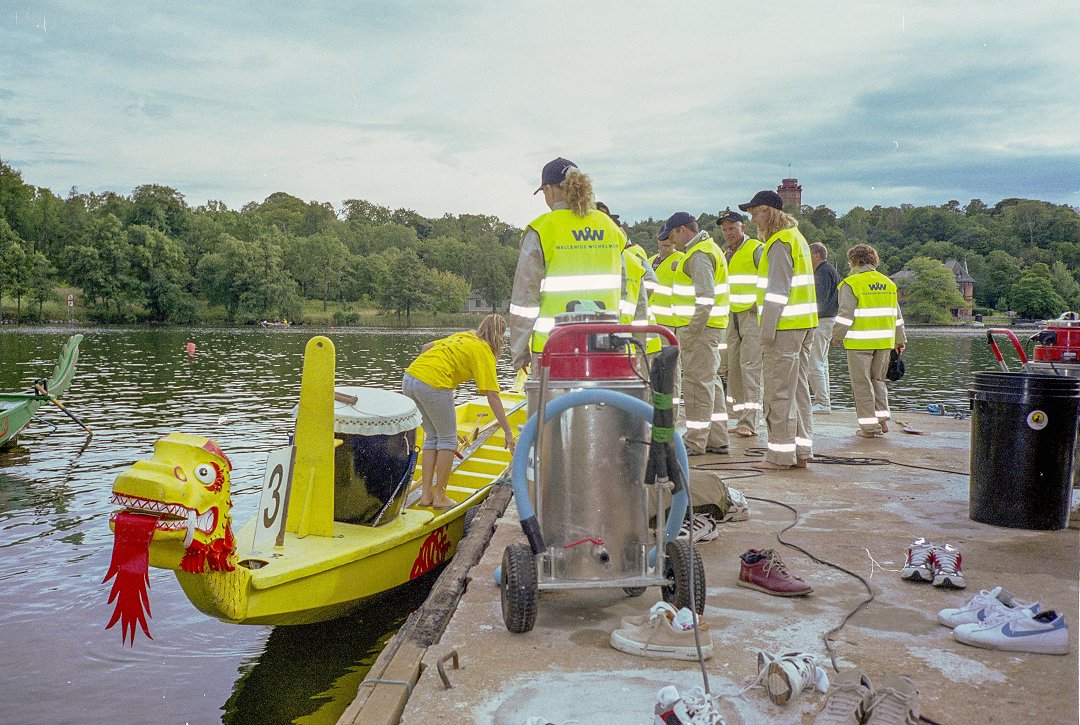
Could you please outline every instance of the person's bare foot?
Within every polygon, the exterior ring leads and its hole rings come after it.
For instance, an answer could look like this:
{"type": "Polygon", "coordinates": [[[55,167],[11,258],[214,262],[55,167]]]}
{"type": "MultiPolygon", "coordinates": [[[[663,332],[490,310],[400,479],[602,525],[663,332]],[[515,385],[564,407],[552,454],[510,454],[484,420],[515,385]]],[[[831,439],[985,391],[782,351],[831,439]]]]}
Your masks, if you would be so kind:
{"type": "Polygon", "coordinates": [[[886,421],[882,420],[880,423],[881,432],[883,433],[887,433],[889,429],[886,421]]]}
{"type": "Polygon", "coordinates": [[[452,508],[458,503],[446,496],[435,498],[432,507],[436,509],[443,510],[452,508]]]}

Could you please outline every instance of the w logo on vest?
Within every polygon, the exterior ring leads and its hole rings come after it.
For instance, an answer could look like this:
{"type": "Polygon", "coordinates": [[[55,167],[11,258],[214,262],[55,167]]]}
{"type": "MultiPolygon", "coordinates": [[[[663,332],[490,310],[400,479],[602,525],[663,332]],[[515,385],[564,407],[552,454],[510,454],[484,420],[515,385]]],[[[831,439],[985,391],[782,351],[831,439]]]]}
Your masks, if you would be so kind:
{"type": "Polygon", "coordinates": [[[886,291],[888,288],[885,283],[872,283],[868,285],[868,289],[872,291],[886,291]]]}
{"type": "Polygon", "coordinates": [[[590,227],[586,227],[583,229],[577,229],[571,230],[575,240],[578,241],[595,241],[603,240],[604,234],[604,230],[594,230],[590,227]]]}

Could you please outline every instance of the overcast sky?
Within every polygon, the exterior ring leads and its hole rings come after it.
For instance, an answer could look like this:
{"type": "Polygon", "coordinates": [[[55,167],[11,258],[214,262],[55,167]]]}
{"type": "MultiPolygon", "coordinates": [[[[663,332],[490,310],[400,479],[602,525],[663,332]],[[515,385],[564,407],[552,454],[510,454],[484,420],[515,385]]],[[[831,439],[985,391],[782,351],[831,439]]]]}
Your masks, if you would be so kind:
{"type": "Polygon", "coordinates": [[[592,176],[597,195],[626,221],[665,217],[675,210],[714,211],[746,201],[755,192],[796,176],[803,187],[803,203],[845,212],[853,206],[987,202],[1018,196],[1080,206],[1080,10],[1073,0],[856,2],[803,0],[670,2],[611,1],[303,2],[157,2],[0,0],[0,159],[21,171],[25,181],[65,196],[68,190],[129,193],[143,183],[176,187],[193,207],[217,199],[234,209],[278,191],[335,205],[354,197],[435,217],[448,213],[490,213],[521,227],[545,210],[541,196],[533,197],[542,164],[561,154],[592,176]]]}

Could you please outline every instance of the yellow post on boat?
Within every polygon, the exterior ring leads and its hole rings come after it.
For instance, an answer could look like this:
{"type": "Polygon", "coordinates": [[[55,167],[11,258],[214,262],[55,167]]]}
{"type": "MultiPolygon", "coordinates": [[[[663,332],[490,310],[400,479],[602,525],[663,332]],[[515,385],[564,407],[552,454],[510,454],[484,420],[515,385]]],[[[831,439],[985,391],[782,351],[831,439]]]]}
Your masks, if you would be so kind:
{"type": "Polygon", "coordinates": [[[334,496],[334,431],[333,427],[335,364],[335,347],[329,338],[317,335],[306,344],[295,438],[296,454],[290,507],[287,515],[286,530],[302,538],[309,535],[333,536],[334,496]]]}

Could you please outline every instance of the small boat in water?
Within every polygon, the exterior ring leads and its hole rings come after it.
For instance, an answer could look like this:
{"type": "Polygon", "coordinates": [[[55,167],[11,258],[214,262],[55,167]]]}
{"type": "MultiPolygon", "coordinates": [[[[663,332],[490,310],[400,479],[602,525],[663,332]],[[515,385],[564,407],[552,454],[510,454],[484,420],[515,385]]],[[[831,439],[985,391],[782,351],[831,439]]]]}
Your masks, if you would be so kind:
{"type": "Polygon", "coordinates": [[[263,328],[273,329],[282,328],[287,328],[292,325],[287,321],[270,321],[264,320],[260,323],[263,328]]]}
{"type": "Polygon", "coordinates": [[[60,405],[58,400],[69,388],[75,373],[79,345],[84,337],[80,333],[69,337],[62,349],[57,363],[49,379],[38,379],[33,386],[33,393],[0,393],[0,448],[14,444],[17,436],[32,420],[41,406],[50,403],[60,405]]]}
{"type": "MultiPolygon", "coordinates": [[[[335,350],[329,338],[318,336],[307,342],[293,445],[269,454],[257,515],[234,534],[231,527],[230,460],[215,442],[201,436],[173,433],[156,442],[152,459],[139,461],[117,477],[113,487],[114,550],[106,581],[116,576],[109,601],[117,603],[109,627],[121,621],[124,639],[134,639],[137,624],[148,635],[147,565],[173,570],[190,601],[203,612],[228,623],[278,625],[309,624],[345,616],[369,597],[411,581],[452,558],[464,532],[466,511],[484,500],[493,484],[506,473],[512,458],[485,397],[476,397],[456,407],[461,447],[446,492],[457,504],[446,510],[418,506],[420,414],[412,400],[395,392],[361,387],[334,388],[335,350]]],[[[503,393],[502,400],[515,432],[526,418],[523,394],[503,393]]]]}

